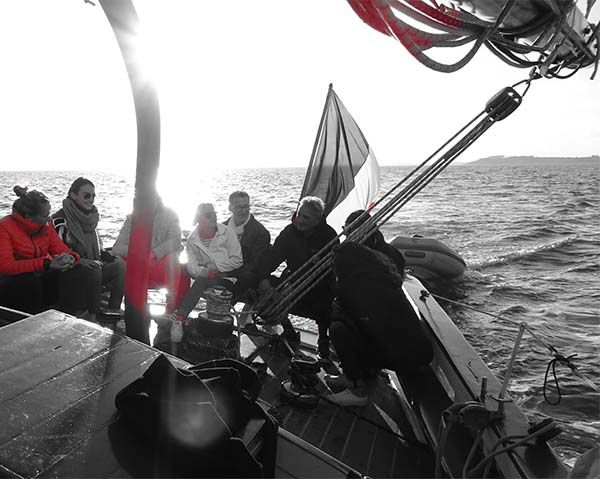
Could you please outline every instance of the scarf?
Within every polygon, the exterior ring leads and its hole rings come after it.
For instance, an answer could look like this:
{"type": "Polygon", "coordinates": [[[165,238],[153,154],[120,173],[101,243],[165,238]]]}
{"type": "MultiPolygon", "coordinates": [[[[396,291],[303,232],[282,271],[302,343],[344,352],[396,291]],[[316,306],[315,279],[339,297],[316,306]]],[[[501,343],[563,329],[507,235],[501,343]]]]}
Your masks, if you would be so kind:
{"type": "Polygon", "coordinates": [[[248,223],[252,215],[250,214],[249,214],[246,220],[241,224],[237,226],[236,227],[234,219],[232,216],[229,220],[227,224],[228,229],[233,230],[237,237],[240,242],[243,234],[245,225],[248,223]]]}
{"type": "Polygon", "coordinates": [[[99,220],[99,215],[95,205],[90,212],[85,212],[80,209],[70,197],[63,200],[63,210],[65,214],[67,229],[69,235],[72,248],[84,258],[94,260],[100,260],[100,249],[98,236],[96,230],[99,220]]]}

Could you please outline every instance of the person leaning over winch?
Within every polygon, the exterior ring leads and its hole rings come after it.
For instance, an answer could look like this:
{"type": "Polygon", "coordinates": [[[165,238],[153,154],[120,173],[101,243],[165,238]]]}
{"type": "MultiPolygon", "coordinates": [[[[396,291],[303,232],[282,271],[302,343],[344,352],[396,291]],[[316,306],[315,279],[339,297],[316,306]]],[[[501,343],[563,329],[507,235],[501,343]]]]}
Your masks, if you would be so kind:
{"type": "Polygon", "coordinates": [[[235,296],[238,292],[236,288],[237,279],[230,276],[229,272],[240,268],[243,264],[241,247],[234,230],[218,223],[217,218],[213,205],[209,203],[203,203],[198,206],[194,222],[196,226],[186,241],[186,249],[188,258],[187,269],[194,282],[177,309],[159,320],[159,333],[155,342],[162,342],[167,329],[171,332],[171,339],[175,341],[181,341],[182,323],[192,311],[207,288],[218,285],[223,286],[232,292],[235,296]]]}
{"type": "Polygon", "coordinates": [[[228,272],[228,276],[237,278],[236,288],[238,296],[244,296],[248,290],[257,288],[258,280],[253,273],[259,257],[270,245],[270,233],[254,216],[250,211],[250,196],[244,191],[235,191],[229,195],[229,211],[233,214],[230,218],[224,222],[224,225],[236,235],[241,246],[243,261],[243,265],[239,268],[233,271],[228,272]]]}
{"type": "Polygon", "coordinates": [[[78,177],[72,184],[68,191],[67,196],[62,203],[63,207],[52,215],[53,224],[61,240],[80,255],[80,262],[82,266],[90,270],[91,281],[90,292],[92,303],[92,312],[96,315],[100,310],[100,296],[103,284],[110,284],[110,293],[108,305],[108,310],[103,312],[110,314],[119,314],[124,292],[125,264],[122,260],[103,261],[103,257],[112,260],[111,256],[102,251],[102,243],[97,231],[97,227],[99,220],[99,212],[94,204],[96,195],[94,185],[88,178],[78,177]]]}
{"type": "MultiPolygon", "coordinates": [[[[279,284],[309,261],[314,255],[337,236],[335,230],[326,223],[324,215],[324,202],[318,197],[304,197],[300,201],[297,211],[292,218],[291,224],[285,227],[275,240],[274,244],[261,256],[256,266],[256,276],[260,278],[259,289],[264,296],[275,286],[279,284]],[[270,275],[285,260],[287,267],[279,278],[270,275]]],[[[330,358],[328,329],[331,321],[331,307],[334,296],[335,277],[330,273],[318,283],[291,308],[291,313],[315,320],[318,326],[318,352],[321,359],[326,360],[330,358]]],[[[301,336],[294,329],[288,317],[284,315],[282,322],[284,329],[283,337],[292,342],[299,342],[301,336]]]]}
{"type": "Polygon", "coordinates": [[[337,294],[335,310],[330,330],[331,340],[342,365],[343,375],[339,376],[325,375],[325,381],[333,388],[343,389],[329,396],[329,400],[343,406],[360,406],[368,403],[367,384],[380,368],[392,369],[402,375],[413,375],[433,359],[432,346],[423,330],[419,319],[402,289],[403,279],[386,256],[363,245],[347,241],[334,250],[334,269],[337,279],[337,294]]]}
{"type": "Polygon", "coordinates": [[[79,265],[80,256],[61,241],[49,220],[50,203],[47,197],[41,192],[15,186],[13,190],[19,198],[12,204],[12,213],[0,220],[0,305],[29,313],[36,314],[50,307],[54,307],[68,314],[81,315],[88,314],[89,302],[87,291],[89,271],[79,265]]]}

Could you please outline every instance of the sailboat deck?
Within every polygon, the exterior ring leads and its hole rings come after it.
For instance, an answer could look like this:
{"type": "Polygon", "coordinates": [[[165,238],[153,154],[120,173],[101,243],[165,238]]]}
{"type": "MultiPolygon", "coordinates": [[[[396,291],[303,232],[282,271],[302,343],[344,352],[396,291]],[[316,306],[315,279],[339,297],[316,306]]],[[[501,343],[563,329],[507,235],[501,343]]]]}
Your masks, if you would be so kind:
{"type": "MultiPolygon", "coordinates": [[[[369,388],[370,403],[363,407],[341,407],[322,398],[315,409],[304,409],[282,402],[279,394],[281,381],[286,379],[291,357],[279,348],[266,347],[264,339],[259,340],[253,339],[260,351],[257,358],[268,366],[268,373],[264,379],[261,399],[274,406],[273,411],[281,427],[348,465],[363,474],[372,477],[433,477],[434,457],[422,445],[418,444],[399,402],[398,395],[385,374],[381,374],[369,388]]],[[[302,354],[310,356],[317,338],[313,333],[302,331],[302,354]]],[[[330,392],[321,379],[325,373],[340,373],[334,364],[325,367],[319,374],[321,381],[317,388],[323,397],[330,392]]],[[[256,354],[247,339],[242,350],[243,354],[256,354]]]]}
{"type": "MultiPolygon", "coordinates": [[[[140,376],[160,352],[143,344],[99,326],[53,311],[49,311],[0,328],[0,415],[3,419],[3,426],[0,430],[0,477],[128,477],[141,475],[134,467],[142,466],[132,459],[134,448],[130,440],[125,450],[115,427],[117,415],[113,399],[119,390],[140,376]]],[[[424,477],[433,475],[433,459],[430,453],[414,442],[414,438],[407,435],[407,441],[399,440],[397,434],[406,435],[404,420],[394,390],[382,376],[373,389],[370,405],[360,408],[341,408],[322,399],[316,410],[299,409],[279,401],[280,381],[286,377],[290,355],[265,344],[265,338],[248,338],[245,334],[242,338],[242,353],[266,364],[261,399],[272,405],[271,411],[278,419],[281,427],[360,473],[375,477],[424,477]]],[[[276,475],[280,477],[294,476],[294,471],[277,469],[276,475]]],[[[286,454],[302,457],[299,449],[293,444],[286,454]]]]}

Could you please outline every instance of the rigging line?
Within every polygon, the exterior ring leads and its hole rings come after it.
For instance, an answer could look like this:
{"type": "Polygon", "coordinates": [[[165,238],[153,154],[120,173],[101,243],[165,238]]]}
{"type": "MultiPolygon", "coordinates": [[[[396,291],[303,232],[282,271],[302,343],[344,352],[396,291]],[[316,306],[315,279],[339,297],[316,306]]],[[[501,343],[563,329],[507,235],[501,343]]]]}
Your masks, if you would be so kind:
{"type": "MultiPolygon", "coordinates": [[[[376,13],[387,27],[394,38],[398,41],[422,64],[435,71],[448,73],[456,71],[464,67],[475,55],[485,40],[485,34],[477,38],[472,48],[466,53],[464,57],[453,64],[448,65],[434,60],[424,53],[424,49],[419,44],[413,40],[412,35],[408,34],[412,27],[409,26],[389,12],[389,5],[386,10],[385,17],[383,12],[374,5],[374,0],[368,0],[373,6],[376,13]],[[394,17],[388,20],[388,16],[394,17]]],[[[516,0],[507,0],[511,2],[516,0]]]]}
{"type": "Polygon", "coordinates": [[[573,373],[585,382],[589,386],[596,391],[600,393],[600,388],[584,375],[579,370],[568,358],[559,353],[559,351],[553,346],[540,337],[537,332],[533,330],[530,326],[525,323],[516,321],[502,316],[493,314],[488,312],[461,302],[455,301],[445,297],[436,294],[430,293],[433,297],[480,313],[499,320],[505,321],[518,327],[522,327],[527,330],[532,337],[542,346],[544,347],[562,363],[569,367],[573,373]]]}
{"type": "MultiPolygon", "coordinates": [[[[311,286],[307,289],[312,289],[311,283],[313,279],[323,277],[328,271],[332,259],[333,253],[329,252],[321,261],[310,270],[301,278],[284,290],[286,295],[293,296],[298,294],[293,304],[294,304],[309,291],[307,290],[303,291],[304,287],[311,286]],[[320,274],[322,270],[323,274],[320,274]]],[[[406,188],[401,194],[401,202],[400,207],[407,203],[413,197],[420,191],[442,171],[439,167],[427,176],[418,178],[411,183],[408,188],[412,188],[412,190],[406,188]]],[[[380,220],[381,215],[374,215],[371,221],[362,226],[363,232],[348,235],[348,240],[362,242],[377,229],[377,223],[382,224],[393,215],[400,208],[396,207],[387,216],[386,220],[380,220]],[[370,231],[363,231],[369,227],[370,231]]],[[[396,201],[396,199],[392,199],[386,206],[396,201]]],[[[444,167],[448,165],[450,161],[446,160],[444,167]]]]}
{"type": "Polygon", "coordinates": [[[468,471],[468,475],[471,476],[482,466],[498,455],[504,453],[508,453],[531,440],[555,428],[555,424],[551,423],[531,434],[499,450],[494,450],[504,441],[501,437],[491,449],[492,452],[488,454],[476,465],[468,471]]]}
{"type": "MultiPolygon", "coordinates": [[[[424,179],[418,178],[419,183],[413,191],[403,191],[404,197],[398,206],[387,213],[386,218],[382,220],[374,214],[374,220],[366,226],[372,228],[360,237],[358,232],[355,236],[362,242],[377,229],[376,221],[380,226],[437,176],[461,153],[486,131],[493,123],[490,113],[462,139],[428,170],[427,175],[424,179]]],[[[309,272],[302,278],[285,290],[286,304],[280,303],[269,309],[269,313],[277,317],[282,314],[289,308],[295,304],[303,297],[322,279],[328,274],[334,252],[330,252],[313,270],[309,272]]],[[[408,187],[413,187],[414,182],[408,187]]],[[[390,203],[396,201],[391,199],[390,203]]]]}
{"type": "MultiPolygon", "coordinates": [[[[431,166],[406,189],[382,208],[391,211],[395,205],[397,212],[399,203],[404,204],[410,193],[410,188],[416,185],[420,187],[417,192],[421,189],[436,176],[453,160],[485,132],[496,121],[500,121],[509,115],[520,105],[522,98],[511,88],[505,88],[489,100],[485,108],[487,115],[447,152],[431,166]]],[[[320,251],[327,251],[326,257],[317,260],[314,266],[309,264],[311,260],[305,263],[296,273],[300,270],[304,270],[300,279],[294,283],[289,280],[276,290],[279,292],[284,291],[285,295],[283,299],[288,300],[292,295],[296,295],[292,304],[294,304],[311,290],[318,283],[305,284],[317,276],[321,277],[327,273],[331,259],[330,249],[338,238],[334,238],[320,251]],[[300,289],[299,285],[306,285],[306,288],[298,293],[300,289]]],[[[283,301],[279,301],[279,305],[264,305],[258,308],[264,312],[284,311],[283,301]]],[[[365,229],[374,228],[375,224],[384,224],[380,219],[384,213],[377,216],[376,212],[374,220],[366,222],[365,229]]],[[[388,214],[386,221],[392,216],[388,214]]],[[[313,257],[318,257],[319,253],[313,257]]],[[[480,117],[480,113],[476,118],[480,117]]]]}
{"type": "MultiPolygon", "coordinates": [[[[401,186],[413,176],[418,173],[419,170],[424,169],[422,173],[401,191],[391,199],[379,210],[373,214],[373,216],[360,226],[353,228],[353,225],[360,223],[367,213],[366,211],[350,225],[350,229],[359,231],[368,229],[370,225],[374,225],[378,223],[379,218],[383,217],[388,211],[394,208],[394,204],[401,200],[405,196],[409,190],[413,189],[418,184],[423,181],[438,164],[443,161],[448,152],[445,153],[426,168],[424,168],[427,163],[444,148],[468,127],[472,125],[481,115],[485,115],[485,111],[482,111],[466,125],[462,128],[416,168],[383,197],[374,204],[371,211],[387,198],[390,194],[401,186]]],[[[355,236],[359,233],[355,233],[355,236]]]]}
{"type": "Polygon", "coordinates": [[[331,400],[325,395],[321,394],[319,397],[329,403],[334,405],[339,408],[343,408],[344,411],[349,413],[361,420],[374,426],[382,431],[387,433],[401,440],[407,444],[424,450],[430,452],[431,450],[429,446],[418,441],[409,439],[405,436],[397,432],[395,432],[379,424],[373,420],[349,408],[340,405],[331,400]]]}
{"type": "MultiPolygon", "coordinates": [[[[382,221],[381,216],[374,215],[372,221],[368,222],[365,229],[370,228],[368,231],[352,233],[346,238],[351,241],[356,240],[361,243],[381,225],[394,215],[395,213],[434,179],[460,154],[486,131],[493,123],[490,113],[463,138],[430,168],[425,175],[414,180],[399,196],[403,196],[399,204],[397,202],[396,207],[387,212],[387,216],[382,221]]],[[[281,302],[265,310],[263,314],[269,314],[277,317],[293,306],[303,297],[321,280],[327,275],[332,262],[333,252],[330,251],[322,260],[297,281],[284,289],[286,303],[281,302]]],[[[386,206],[396,201],[395,197],[386,206]]]]}
{"type": "Polygon", "coordinates": [[[373,222],[367,224],[358,228],[356,232],[348,238],[352,240],[356,238],[368,237],[377,229],[391,218],[395,213],[434,179],[461,153],[486,131],[492,124],[489,120],[489,114],[462,139],[446,153],[424,173],[416,180],[409,184],[402,193],[398,195],[385,206],[389,206],[386,211],[378,212],[373,216],[373,222]]]}
{"type": "MultiPolygon", "coordinates": [[[[418,165],[406,176],[378,200],[374,204],[369,211],[371,211],[385,200],[421,169],[436,155],[451,142],[453,141],[484,114],[486,111],[481,111],[458,131],[421,163],[418,165]]],[[[340,233],[326,245],[318,251],[302,266],[285,279],[288,283],[293,281],[304,273],[306,269],[310,268],[314,262],[318,261],[322,254],[329,250],[344,233],[340,233]]],[[[368,212],[365,212],[354,221],[357,222],[366,216],[368,212]]],[[[279,291],[283,289],[283,284],[274,289],[279,291]]]]}
{"type": "MultiPolygon", "coordinates": [[[[348,240],[358,239],[362,242],[404,205],[436,177],[461,153],[486,131],[493,123],[490,112],[460,140],[426,170],[393,199],[385,205],[382,212],[375,213],[372,218],[358,229],[362,228],[361,232],[357,232],[348,240]],[[385,215],[385,219],[380,219],[385,215]]],[[[332,261],[333,254],[331,251],[293,283],[288,282],[282,287],[285,302],[285,306],[282,301],[263,310],[263,314],[273,315],[277,317],[295,304],[317,284],[316,277],[320,280],[327,274],[332,261]],[[290,304],[289,298],[293,299],[290,304]]]]}
{"type": "Polygon", "coordinates": [[[455,35],[468,35],[473,34],[471,30],[447,23],[443,23],[438,19],[423,13],[423,11],[411,5],[407,5],[404,3],[397,0],[389,0],[388,2],[391,7],[401,12],[416,21],[433,28],[455,35]]]}

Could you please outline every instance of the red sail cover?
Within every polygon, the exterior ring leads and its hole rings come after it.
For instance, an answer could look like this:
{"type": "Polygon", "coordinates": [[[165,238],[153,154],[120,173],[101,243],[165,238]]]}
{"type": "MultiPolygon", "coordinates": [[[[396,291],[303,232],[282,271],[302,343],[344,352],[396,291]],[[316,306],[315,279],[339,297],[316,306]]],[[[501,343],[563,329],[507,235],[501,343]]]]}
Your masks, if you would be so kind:
{"type": "Polygon", "coordinates": [[[377,162],[362,132],[339,98],[330,86],[315,145],[303,186],[301,196],[317,196],[325,202],[325,213],[329,224],[339,232],[348,214],[358,209],[367,209],[372,203],[378,191],[380,175],[377,162]]]}

